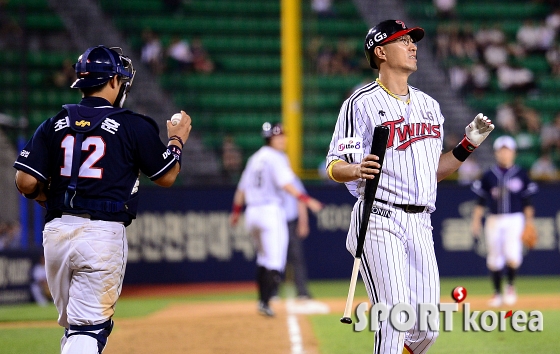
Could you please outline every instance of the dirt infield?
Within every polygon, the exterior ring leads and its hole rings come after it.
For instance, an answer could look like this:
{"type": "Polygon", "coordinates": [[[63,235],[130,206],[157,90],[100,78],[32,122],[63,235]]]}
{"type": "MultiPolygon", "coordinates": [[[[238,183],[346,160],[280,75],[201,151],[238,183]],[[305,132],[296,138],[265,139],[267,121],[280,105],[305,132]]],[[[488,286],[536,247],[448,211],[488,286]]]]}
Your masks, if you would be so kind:
{"type": "MultiPolygon", "coordinates": [[[[184,353],[260,353],[273,354],[296,353],[319,354],[318,343],[315,337],[305,309],[311,304],[320,305],[335,314],[343,314],[346,299],[340,298],[330,298],[317,301],[282,300],[271,303],[277,317],[271,318],[263,317],[256,312],[256,301],[241,301],[219,302],[210,301],[175,303],[162,310],[145,317],[138,318],[118,319],[106,350],[105,354],[184,353]]],[[[190,295],[221,292],[226,293],[255,290],[253,283],[229,284],[196,286],[198,285],[154,287],[126,287],[122,297],[190,295]]],[[[516,306],[502,310],[537,310],[560,309],[560,295],[521,295],[516,306]]],[[[55,320],[50,321],[0,323],[0,328],[45,327],[56,327],[55,320]]],[[[471,305],[471,310],[486,310],[489,296],[471,296],[466,299],[471,305]]],[[[368,300],[366,298],[355,298],[354,305],[368,300]]],[[[316,307],[311,306],[311,313],[315,312],[316,307]]]]}
{"type": "MultiPolygon", "coordinates": [[[[267,318],[257,314],[255,302],[244,301],[227,303],[198,303],[178,304],[141,319],[119,320],[118,329],[111,337],[106,354],[123,353],[164,353],[168,354],[181,353],[257,353],[278,354],[291,352],[287,321],[287,315],[284,304],[276,303],[272,306],[277,314],[275,318],[267,318]]],[[[317,344],[310,327],[304,316],[297,316],[306,353],[317,353],[317,344]]]]}
{"type": "MultiPolygon", "coordinates": [[[[277,314],[276,318],[266,318],[257,314],[255,301],[238,301],[227,303],[204,302],[173,305],[146,318],[137,319],[119,320],[118,329],[111,337],[106,354],[125,353],[167,353],[172,354],[189,352],[205,354],[216,353],[254,353],[281,354],[299,352],[292,350],[288,326],[288,314],[285,301],[279,301],[272,304],[277,314]]],[[[531,296],[521,296],[513,309],[540,309],[560,309],[560,295],[533,295],[531,296]]],[[[318,344],[306,315],[296,315],[301,334],[303,353],[318,353],[318,344]]],[[[325,303],[330,309],[331,313],[343,313],[346,299],[322,299],[320,303],[325,303]]],[[[473,297],[469,299],[471,310],[487,310],[488,297],[473,297]]],[[[366,298],[355,298],[355,304],[368,300],[366,298]]]]}

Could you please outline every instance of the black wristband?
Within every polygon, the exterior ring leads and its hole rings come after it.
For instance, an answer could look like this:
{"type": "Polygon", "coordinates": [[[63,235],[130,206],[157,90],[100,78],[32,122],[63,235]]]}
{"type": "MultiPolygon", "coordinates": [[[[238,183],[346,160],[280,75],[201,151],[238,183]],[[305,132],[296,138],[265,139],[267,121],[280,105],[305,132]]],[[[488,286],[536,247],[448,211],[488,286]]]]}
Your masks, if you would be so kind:
{"type": "Polygon", "coordinates": [[[185,147],[184,146],[184,144],[181,138],[182,137],[176,136],[178,135],[174,135],[170,137],[169,136],[169,141],[175,140],[179,142],[181,144],[181,148],[185,147]]]}
{"type": "Polygon", "coordinates": [[[25,198],[33,200],[37,198],[38,197],[40,193],[40,189],[38,185],[35,190],[31,193],[27,194],[23,193],[21,193],[25,198]]]}
{"type": "Polygon", "coordinates": [[[453,154],[458,161],[464,162],[471,154],[476,148],[476,146],[475,146],[468,141],[465,136],[462,140],[452,151],[453,154]]]}
{"type": "Polygon", "coordinates": [[[181,166],[181,161],[182,149],[179,147],[175,145],[169,145],[168,148],[172,154],[179,164],[180,168],[181,166]]]}

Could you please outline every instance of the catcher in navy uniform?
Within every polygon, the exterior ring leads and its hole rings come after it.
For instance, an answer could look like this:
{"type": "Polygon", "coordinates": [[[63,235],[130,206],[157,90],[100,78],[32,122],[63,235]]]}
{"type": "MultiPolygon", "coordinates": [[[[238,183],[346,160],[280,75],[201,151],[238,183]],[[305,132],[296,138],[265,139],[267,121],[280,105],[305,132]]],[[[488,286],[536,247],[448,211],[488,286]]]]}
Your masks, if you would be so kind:
{"type": "Polygon", "coordinates": [[[500,307],[504,302],[507,306],[514,304],[517,299],[514,283],[517,270],[522,262],[522,234],[525,228],[533,228],[534,209],[531,203],[531,196],[537,192],[538,188],[523,169],[514,164],[516,153],[516,142],[511,136],[501,136],[495,140],[494,145],[495,155],[497,164],[484,173],[481,179],[473,183],[472,190],[479,196],[478,203],[473,211],[472,224],[472,234],[477,238],[481,235],[482,220],[487,206],[489,210],[484,227],[487,250],[487,267],[491,272],[494,294],[489,303],[490,307],[500,307]],[[504,267],[506,271],[508,284],[503,297],[501,288],[502,274],[504,267]]]}
{"type": "Polygon", "coordinates": [[[183,111],[181,122],[175,126],[167,122],[169,141],[166,146],[160,139],[157,125],[151,118],[121,108],[131,87],[135,73],[131,60],[119,48],[89,47],[79,58],[74,67],[78,78],[71,87],[81,90],[83,98],[79,104],[68,104],[55,116],[45,121],[40,125],[15,162],[17,188],[25,197],[36,200],[46,207],[46,223],[43,234],[43,242],[48,284],[59,314],[58,323],[66,329],[61,341],[61,353],[102,353],[113,326],[114,307],[120,294],[126,265],[127,247],[125,228],[135,218],[138,200],[139,173],[143,172],[158,185],[168,187],[173,184],[180,170],[182,148],[191,131],[191,118],[183,111]]]}

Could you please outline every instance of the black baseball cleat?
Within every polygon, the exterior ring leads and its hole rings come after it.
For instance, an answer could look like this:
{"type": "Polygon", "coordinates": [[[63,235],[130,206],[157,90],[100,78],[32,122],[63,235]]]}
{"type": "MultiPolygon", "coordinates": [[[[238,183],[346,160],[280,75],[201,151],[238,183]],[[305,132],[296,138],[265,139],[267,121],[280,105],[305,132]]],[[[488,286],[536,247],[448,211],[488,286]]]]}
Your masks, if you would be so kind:
{"type": "Polygon", "coordinates": [[[275,314],[269,306],[269,305],[266,304],[262,302],[259,302],[258,307],[258,312],[264,316],[273,317],[275,316],[275,314]]]}

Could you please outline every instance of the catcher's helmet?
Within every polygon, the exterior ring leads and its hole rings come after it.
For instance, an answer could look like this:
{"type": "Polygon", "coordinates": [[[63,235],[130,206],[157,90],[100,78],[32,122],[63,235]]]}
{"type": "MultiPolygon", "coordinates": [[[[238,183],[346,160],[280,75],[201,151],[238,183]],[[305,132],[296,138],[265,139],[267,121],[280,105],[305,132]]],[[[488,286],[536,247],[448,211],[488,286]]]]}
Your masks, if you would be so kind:
{"type": "Polygon", "coordinates": [[[122,49],[117,47],[108,48],[102,45],[89,48],[79,57],[77,62],[73,65],[76,71],[77,79],[71,86],[71,88],[85,88],[98,86],[104,84],[115,75],[121,76],[128,83],[128,90],[130,89],[135,73],[131,60],[122,54],[122,49]]]}
{"type": "Polygon", "coordinates": [[[284,133],[281,123],[275,123],[265,122],[262,126],[262,135],[265,139],[269,139],[273,136],[280,135],[284,133]]]}
{"type": "Polygon", "coordinates": [[[370,66],[375,69],[378,69],[377,65],[373,61],[374,56],[373,52],[376,47],[382,45],[407,34],[408,34],[415,43],[421,40],[424,36],[424,31],[421,27],[408,28],[403,21],[397,20],[387,20],[382,22],[381,22],[369,30],[365,38],[364,47],[366,57],[370,66]]]}

